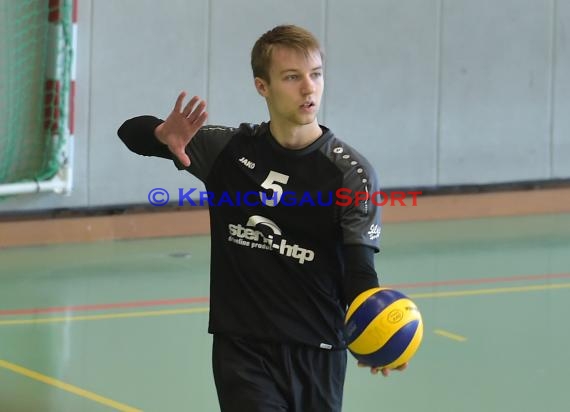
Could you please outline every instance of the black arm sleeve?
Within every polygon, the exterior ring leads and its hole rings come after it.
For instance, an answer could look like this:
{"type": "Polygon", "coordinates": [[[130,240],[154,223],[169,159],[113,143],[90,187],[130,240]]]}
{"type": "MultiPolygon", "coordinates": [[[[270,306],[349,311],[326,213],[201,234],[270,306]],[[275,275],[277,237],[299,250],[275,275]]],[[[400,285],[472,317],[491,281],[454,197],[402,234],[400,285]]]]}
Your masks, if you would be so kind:
{"type": "Polygon", "coordinates": [[[167,159],[173,159],[173,156],[168,147],[159,141],[154,134],[154,129],[164,121],[152,116],[140,116],[128,120],[123,123],[118,130],[118,136],[131,151],[140,155],[160,157],[167,159]]]}
{"type": "Polygon", "coordinates": [[[348,305],[362,292],[371,288],[378,287],[379,283],[378,277],[374,265],[374,256],[375,250],[372,246],[358,245],[344,245],[342,251],[344,258],[344,285],[343,285],[345,301],[348,305]]]}
{"type": "MultiPolygon", "coordinates": [[[[177,157],[171,153],[167,146],[159,141],[154,134],[155,128],[164,121],[153,116],[138,116],[124,122],[118,130],[118,136],[131,151],[140,155],[160,157],[171,160],[179,170],[186,170],[204,182],[206,179],[218,156],[235,133],[236,129],[231,127],[210,125],[204,126],[199,129],[186,147],[186,152],[191,160],[191,166],[184,167],[177,157]]],[[[239,129],[246,133],[253,133],[244,125],[239,129]]]]}

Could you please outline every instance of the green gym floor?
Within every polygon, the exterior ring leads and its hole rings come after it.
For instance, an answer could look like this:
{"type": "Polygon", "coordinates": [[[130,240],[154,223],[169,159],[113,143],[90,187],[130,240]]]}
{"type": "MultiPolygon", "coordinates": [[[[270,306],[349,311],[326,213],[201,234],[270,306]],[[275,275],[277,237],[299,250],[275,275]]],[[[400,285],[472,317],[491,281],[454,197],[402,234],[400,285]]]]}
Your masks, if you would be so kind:
{"type": "MultiPolygon", "coordinates": [[[[191,237],[0,249],[0,412],[193,411],[218,411],[210,363],[211,338],[207,331],[209,237],[191,237]]],[[[415,300],[423,315],[425,328],[423,343],[407,371],[384,378],[358,368],[351,358],[345,390],[344,411],[539,412],[570,411],[570,318],[570,215],[535,216],[395,224],[384,225],[383,252],[376,257],[382,283],[401,290],[415,300]]]]}

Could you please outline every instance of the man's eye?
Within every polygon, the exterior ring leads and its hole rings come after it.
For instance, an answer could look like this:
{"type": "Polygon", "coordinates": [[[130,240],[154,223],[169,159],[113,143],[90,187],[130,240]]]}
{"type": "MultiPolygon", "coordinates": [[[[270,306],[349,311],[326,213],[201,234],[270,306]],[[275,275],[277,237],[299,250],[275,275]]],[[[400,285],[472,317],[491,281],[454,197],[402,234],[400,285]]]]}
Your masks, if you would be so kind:
{"type": "Polygon", "coordinates": [[[287,77],[286,75],[286,80],[296,80],[298,76],[296,75],[288,75],[287,77]]]}

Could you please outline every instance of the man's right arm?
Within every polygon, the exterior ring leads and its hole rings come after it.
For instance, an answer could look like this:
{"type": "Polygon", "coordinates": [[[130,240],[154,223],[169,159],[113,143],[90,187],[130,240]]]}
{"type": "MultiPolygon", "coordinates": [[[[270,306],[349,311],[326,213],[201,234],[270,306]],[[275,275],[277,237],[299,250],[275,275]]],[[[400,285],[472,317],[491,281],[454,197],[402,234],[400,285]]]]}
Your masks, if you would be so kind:
{"type": "Polygon", "coordinates": [[[159,157],[171,160],[179,170],[186,170],[203,181],[207,178],[217,157],[237,130],[231,127],[207,125],[200,128],[185,149],[185,153],[192,162],[187,166],[183,165],[179,158],[171,152],[170,148],[159,140],[156,135],[158,126],[164,121],[153,116],[138,116],[124,122],[118,130],[118,135],[123,142],[131,151],[140,155],[159,157]]]}
{"type": "Polygon", "coordinates": [[[204,124],[207,118],[206,103],[197,96],[192,97],[188,103],[183,104],[187,93],[183,91],[178,95],[173,109],[165,121],[149,116],[143,116],[132,119],[121,126],[118,133],[129,149],[141,155],[164,157],[170,159],[176,159],[183,167],[188,167],[191,162],[186,151],[189,143],[204,124]]]}
{"type": "Polygon", "coordinates": [[[140,155],[160,157],[173,160],[178,169],[185,169],[200,179],[205,182],[217,157],[234,133],[235,129],[227,127],[213,126],[204,126],[207,116],[206,103],[197,96],[192,97],[188,103],[184,105],[186,93],[181,91],[172,111],[165,121],[152,116],[139,116],[126,121],[118,130],[118,134],[121,139],[130,150],[140,155]]]}
{"type": "Polygon", "coordinates": [[[173,155],[166,144],[164,144],[157,139],[155,135],[155,128],[164,122],[164,121],[153,116],[139,116],[128,120],[123,123],[118,130],[118,136],[131,151],[140,155],[160,157],[167,159],[173,159],[173,155]]]}

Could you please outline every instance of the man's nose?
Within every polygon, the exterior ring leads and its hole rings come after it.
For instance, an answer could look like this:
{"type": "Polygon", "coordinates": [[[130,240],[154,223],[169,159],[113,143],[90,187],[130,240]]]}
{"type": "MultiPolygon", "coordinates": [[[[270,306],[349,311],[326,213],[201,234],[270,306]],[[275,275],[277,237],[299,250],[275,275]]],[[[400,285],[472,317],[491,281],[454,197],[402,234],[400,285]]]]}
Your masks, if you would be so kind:
{"type": "Polygon", "coordinates": [[[314,80],[309,76],[305,76],[303,79],[302,88],[302,92],[305,94],[310,94],[314,92],[316,88],[315,87],[314,80]]]}

